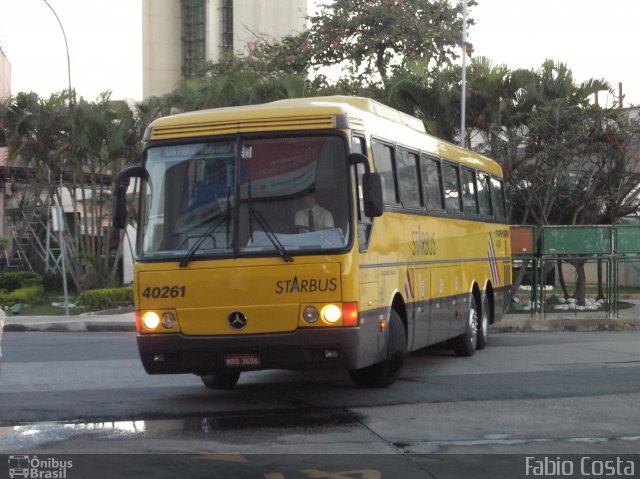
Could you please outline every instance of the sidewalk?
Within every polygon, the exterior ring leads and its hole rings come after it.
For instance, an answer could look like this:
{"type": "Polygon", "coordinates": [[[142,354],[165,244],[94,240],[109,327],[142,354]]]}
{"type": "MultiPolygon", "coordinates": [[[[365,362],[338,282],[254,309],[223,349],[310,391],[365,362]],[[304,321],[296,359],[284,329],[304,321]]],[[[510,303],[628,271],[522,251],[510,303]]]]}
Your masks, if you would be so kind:
{"type": "MultiPolygon", "coordinates": [[[[640,301],[636,301],[632,308],[620,310],[617,316],[612,315],[608,318],[605,312],[588,312],[548,314],[544,317],[540,314],[536,319],[526,313],[508,314],[499,322],[491,326],[492,333],[513,332],[586,331],[618,331],[640,329],[640,301]]],[[[100,313],[95,314],[68,316],[28,316],[24,315],[8,316],[4,318],[4,331],[85,332],[135,332],[135,317],[133,312],[109,314],[100,313]]]]}
{"type": "Polygon", "coordinates": [[[114,332],[118,331],[135,332],[135,317],[133,312],[113,314],[94,314],[62,316],[29,316],[25,315],[7,316],[4,319],[4,331],[33,331],[56,332],[114,332]]]}

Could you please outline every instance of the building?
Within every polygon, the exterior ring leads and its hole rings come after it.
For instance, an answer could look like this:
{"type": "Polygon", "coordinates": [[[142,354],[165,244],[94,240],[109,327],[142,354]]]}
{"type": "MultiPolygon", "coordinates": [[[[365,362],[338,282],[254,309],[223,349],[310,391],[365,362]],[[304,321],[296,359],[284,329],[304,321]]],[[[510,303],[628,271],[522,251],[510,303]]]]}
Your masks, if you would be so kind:
{"type": "Polygon", "coordinates": [[[217,61],[223,53],[228,51],[240,54],[247,51],[248,43],[263,39],[276,39],[303,31],[306,26],[306,19],[314,0],[142,0],[143,44],[143,97],[160,96],[171,91],[182,77],[189,76],[207,61],[217,61]]]}

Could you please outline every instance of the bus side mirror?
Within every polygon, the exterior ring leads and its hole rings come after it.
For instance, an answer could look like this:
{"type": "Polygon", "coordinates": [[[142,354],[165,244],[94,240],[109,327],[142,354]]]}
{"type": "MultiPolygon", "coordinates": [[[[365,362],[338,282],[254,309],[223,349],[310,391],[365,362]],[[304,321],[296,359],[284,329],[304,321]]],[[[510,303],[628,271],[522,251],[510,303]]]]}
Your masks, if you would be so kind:
{"type": "Polygon", "coordinates": [[[124,229],[127,225],[127,212],[126,195],[130,182],[131,177],[145,178],[145,170],[141,167],[137,166],[133,166],[124,169],[118,173],[115,181],[113,195],[112,211],[111,214],[112,220],[111,222],[114,229],[124,229]]]}
{"type": "Polygon", "coordinates": [[[383,194],[381,177],[379,173],[371,172],[373,173],[365,173],[362,178],[364,210],[364,214],[369,218],[378,217],[383,214],[383,194]]]}

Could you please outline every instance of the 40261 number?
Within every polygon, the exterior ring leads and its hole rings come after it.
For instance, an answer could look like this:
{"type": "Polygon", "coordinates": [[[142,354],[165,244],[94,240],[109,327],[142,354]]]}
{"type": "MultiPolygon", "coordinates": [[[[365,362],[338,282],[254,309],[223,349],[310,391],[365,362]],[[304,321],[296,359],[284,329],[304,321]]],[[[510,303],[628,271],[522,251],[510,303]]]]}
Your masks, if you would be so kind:
{"type": "Polygon", "coordinates": [[[152,298],[155,299],[165,299],[172,298],[185,297],[186,293],[186,286],[182,285],[173,285],[169,286],[164,286],[148,287],[142,292],[142,296],[148,299],[152,298]]]}

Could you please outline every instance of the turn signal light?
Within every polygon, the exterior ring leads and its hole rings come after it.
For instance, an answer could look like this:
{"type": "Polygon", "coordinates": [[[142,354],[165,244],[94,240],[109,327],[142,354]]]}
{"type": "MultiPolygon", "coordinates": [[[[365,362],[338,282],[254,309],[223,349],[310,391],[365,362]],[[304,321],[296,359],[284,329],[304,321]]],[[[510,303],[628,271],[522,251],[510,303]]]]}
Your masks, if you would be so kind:
{"type": "Polygon", "coordinates": [[[343,325],[347,327],[353,327],[358,326],[358,305],[357,301],[352,303],[343,303],[342,307],[343,319],[343,325]]]}

